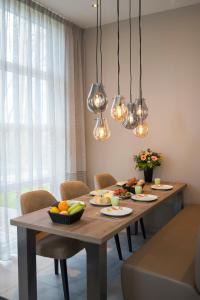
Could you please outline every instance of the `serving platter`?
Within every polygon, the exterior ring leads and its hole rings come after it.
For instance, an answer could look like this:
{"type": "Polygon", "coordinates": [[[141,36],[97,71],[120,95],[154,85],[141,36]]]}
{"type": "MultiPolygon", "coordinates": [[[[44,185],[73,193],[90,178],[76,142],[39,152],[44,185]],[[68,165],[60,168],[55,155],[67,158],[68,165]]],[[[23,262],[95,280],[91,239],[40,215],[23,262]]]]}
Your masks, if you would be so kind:
{"type": "Polygon", "coordinates": [[[103,207],[107,207],[113,205],[110,203],[111,204],[106,204],[96,203],[95,199],[93,198],[89,200],[89,203],[95,206],[103,207]]]}

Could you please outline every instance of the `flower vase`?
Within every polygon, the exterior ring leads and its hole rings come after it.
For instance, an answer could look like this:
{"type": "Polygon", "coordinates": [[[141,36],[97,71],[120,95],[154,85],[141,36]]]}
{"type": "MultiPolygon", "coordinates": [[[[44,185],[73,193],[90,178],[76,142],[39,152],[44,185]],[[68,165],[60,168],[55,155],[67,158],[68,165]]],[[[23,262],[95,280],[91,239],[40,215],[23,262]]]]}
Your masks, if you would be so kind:
{"type": "Polygon", "coordinates": [[[153,168],[148,168],[144,170],[144,176],[145,182],[150,183],[152,182],[153,176],[153,168]]]}

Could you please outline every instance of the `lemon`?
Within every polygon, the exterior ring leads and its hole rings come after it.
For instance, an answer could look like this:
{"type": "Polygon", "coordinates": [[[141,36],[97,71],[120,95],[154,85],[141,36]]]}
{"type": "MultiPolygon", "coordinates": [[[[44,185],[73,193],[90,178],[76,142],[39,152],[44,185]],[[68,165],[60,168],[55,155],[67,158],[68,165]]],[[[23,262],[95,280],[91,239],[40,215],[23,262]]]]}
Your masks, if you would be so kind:
{"type": "Polygon", "coordinates": [[[59,209],[56,207],[51,207],[50,212],[53,213],[59,213],[59,209]]]}

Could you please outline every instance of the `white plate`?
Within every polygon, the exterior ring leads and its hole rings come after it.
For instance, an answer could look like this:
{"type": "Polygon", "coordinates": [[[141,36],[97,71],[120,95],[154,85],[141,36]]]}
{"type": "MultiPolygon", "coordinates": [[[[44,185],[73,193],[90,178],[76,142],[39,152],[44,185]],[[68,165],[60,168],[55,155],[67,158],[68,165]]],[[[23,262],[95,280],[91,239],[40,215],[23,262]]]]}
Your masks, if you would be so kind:
{"type": "Polygon", "coordinates": [[[103,208],[101,209],[101,213],[108,216],[117,217],[121,217],[129,215],[133,212],[133,209],[132,208],[115,206],[113,207],[111,207],[107,208],[109,207],[103,208]]]}
{"type": "Polygon", "coordinates": [[[154,201],[158,199],[158,196],[149,194],[138,194],[136,195],[132,195],[132,196],[131,198],[136,201],[147,202],[149,202],[154,201]]]}
{"type": "Polygon", "coordinates": [[[94,196],[101,196],[107,193],[114,192],[110,190],[93,190],[95,191],[91,191],[89,194],[89,195],[94,196]]]}
{"type": "Polygon", "coordinates": [[[151,188],[157,190],[169,190],[173,189],[173,186],[170,185],[166,185],[162,184],[160,185],[152,185],[151,188]]]}
{"type": "Polygon", "coordinates": [[[115,184],[118,186],[122,186],[126,184],[128,182],[126,181],[120,181],[115,184]]]}
{"type": "Polygon", "coordinates": [[[100,204],[96,203],[95,199],[94,198],[90,199],[90,202],[89,200],[90,204],[97,206],[105,207],[110,206],[111,206],[111,202],[110,204],[100,204]]]}
{"type": "Polygon", "coordinates": [[[69,205],[70,206],[71,206],[76,203],[79,203],[83,205],[86,204],[82,201],[74,200],[67,200],[67,202],[69,205]]]}

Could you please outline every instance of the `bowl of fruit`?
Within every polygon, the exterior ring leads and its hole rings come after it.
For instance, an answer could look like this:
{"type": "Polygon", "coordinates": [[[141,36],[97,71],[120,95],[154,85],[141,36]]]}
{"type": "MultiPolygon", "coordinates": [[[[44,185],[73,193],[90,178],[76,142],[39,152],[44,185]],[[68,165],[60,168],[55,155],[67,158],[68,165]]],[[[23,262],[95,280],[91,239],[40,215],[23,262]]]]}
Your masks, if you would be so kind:
{"type": "Polygon", "coordinates": [[[63,201],[57,202],[52,205],[52,206],[48,211],[48,213],[52,221],[52,222],[56,223],[65,224],[71,224],[77,221],[81,218],[83,214],[85,209],[85,205],[84,202],[80,201],[69,201],[65,200],[63,201]]]}

